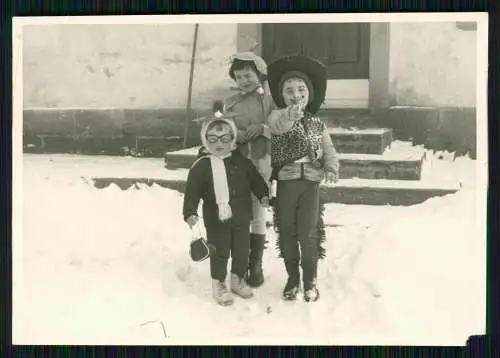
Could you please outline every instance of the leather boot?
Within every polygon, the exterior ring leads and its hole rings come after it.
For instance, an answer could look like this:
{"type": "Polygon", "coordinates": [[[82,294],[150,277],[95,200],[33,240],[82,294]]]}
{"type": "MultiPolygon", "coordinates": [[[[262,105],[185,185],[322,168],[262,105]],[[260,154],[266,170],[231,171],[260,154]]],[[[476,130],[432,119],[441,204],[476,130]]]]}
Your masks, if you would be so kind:
{"type": "Polygon", "coordinates": [[[263,254],[265,243],[265,235],[251,234],[250,241],[249,271],[249,273],[246,278],[247,284],[251,287],[257,287],[261,286],[264,282],[264,278],[262,266],[262,262],[263,254]]]}
{"type": "Polygon", "coordinates": [[[303,274],[304,296],[304,300],[307,302],[314,302],[318,300],[320,295],[316,285],[317,269],[317,260],[313,260],[311,261],[303,261],[302,264],[303,274]]]}
{"type": "Polygon", "coordinates": [[[285,267],[288,274],[288,278],[287,282],[283,291],[283,298],[286,300],[295,300],[299,289],[300,282],[300,278],[299,261],[285,260],[285,267]]]}

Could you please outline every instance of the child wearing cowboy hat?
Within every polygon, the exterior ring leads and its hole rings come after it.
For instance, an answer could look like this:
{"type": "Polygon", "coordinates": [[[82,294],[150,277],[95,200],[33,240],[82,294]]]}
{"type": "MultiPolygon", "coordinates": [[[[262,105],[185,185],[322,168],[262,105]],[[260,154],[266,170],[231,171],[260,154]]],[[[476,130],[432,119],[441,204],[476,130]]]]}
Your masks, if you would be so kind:
{"type": "Polygon", "coordinates": [[[316,285],[317,263],[324,251],[321,245],[318,225],[321,221],[319,184],[324,178],[328,182],[336,182],[338,178],[339,162],[326,126],[316,114],[324,99],[326,91],[326,68],[318,61],[302,56],[295,55],[281,58],[269,65],[268,75],[271,92],[278,109],[272,112],[267,121],[272,133],[271,147],[272,157],[272,184],[271,195],[276,194],[274,201],[275,209],[275,224],[279,232],[278,247],[283,258],[288,277],[282,296],[288,300],[296,299],[300,283],[299,262],[302,267],[304,298],[306,302],[313,302],[319,299],[319,291],[316,285]]]}
{"type": "Polygon", "coordinates": [[[248,266],[250,238],[249,228],[252,217],[252,201],[251,194],[255,195],[263,206],[268,206],[268,186],[249,159],[236,150],[236,141],[237,129],[230,115],[222,114],[222,104],[218,102],[214,104],[214,116],[202,119],[201,137],[206,153],[193,164],[189,172],[186,187],[183,206],[183,217],[190,227],[195,226],[199,219],[197,214],[199,201],[203,199],[203,217],[207,235],[208,244],[213,247],[214,251],[210,257],[210,268],[212,283],[213,296],[217,303],[224,306],[233,304],[233,298],[226,286],[227,265],[230,255],[232,259],[230,281],[230,288],[233,293],[243,298],[249,298],[253,296],[253,292],[245,283],[244,279],[248,266]]]}

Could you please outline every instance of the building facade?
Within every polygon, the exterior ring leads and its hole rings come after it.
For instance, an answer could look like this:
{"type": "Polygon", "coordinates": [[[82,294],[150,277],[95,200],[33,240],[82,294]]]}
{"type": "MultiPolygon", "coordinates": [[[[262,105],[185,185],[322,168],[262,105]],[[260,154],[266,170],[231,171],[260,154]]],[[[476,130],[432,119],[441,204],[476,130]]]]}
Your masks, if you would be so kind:
{"type": "MultiPolygon", "coordinates": [[[[454,150],[466,146],[469,152],[475,152],[476,62],[477,35],[473,23],[439,22],[416,23],[402,23],[204,24],[199,24],[192,85],[192,113],[186,114],[186,108],[194,39],[194,24],[136,25],[47,25],[25,26],[23,30],[23,53],[25,148],[39,148],[42,144],[38,138],[45,135],[44,146],[51,141],[73,143],[73,150],[79,146],[74,142],[83,139],[100,138],[101,147],[106,138],[112,138],[117,146],[132,148],[139,137],[143,143],[182,136],[186,120],[209,109],[212,101],[230,95],[231,82],[227,73],[230,55],[253,48],[268,61],[288,53],[301,53],[320,59],[328,68],[328,87],[324,109],[365,109],[384,126],[393,127],[396,138],[421,138],[430,148],[454,150]]],[[[196,142],[196,128],[190,125],[188,134],[196,142]]]]}

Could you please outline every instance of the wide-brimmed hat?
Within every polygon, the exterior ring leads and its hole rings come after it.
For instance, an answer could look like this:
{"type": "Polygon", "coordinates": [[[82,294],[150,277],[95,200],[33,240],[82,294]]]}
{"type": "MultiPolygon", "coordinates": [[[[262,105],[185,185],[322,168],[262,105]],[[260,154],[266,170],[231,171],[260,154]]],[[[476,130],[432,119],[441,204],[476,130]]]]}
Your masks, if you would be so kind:
{"type": "Polygon", "coordinates": [[[302,77],[305,81],[309,88],[310,95],[309,102],[305,109],[310,113],[316,113],[325,99],[327,83],[327,69],[320,61],[300,55],[292,55],[280,58],[268,65],[268,80],[271,93],[274,101],[278,108],[282,108],[286,107],[282,93],[282,88],[283,80],[290,75],[294,77],[302,77]]]}
{"type": "Polygon", "coordinates": [[[230,58],[231,64],[229,69],[229,73],[230,77],[234,80],[235,79],[234,75],[233,66],[235,62],[240,61],[248,62],[252,62],[259,73],[264,76],[267,76],[267,65],[265,61],[259,56],[252,52],[241,52],[235,54],[230,58]]]}

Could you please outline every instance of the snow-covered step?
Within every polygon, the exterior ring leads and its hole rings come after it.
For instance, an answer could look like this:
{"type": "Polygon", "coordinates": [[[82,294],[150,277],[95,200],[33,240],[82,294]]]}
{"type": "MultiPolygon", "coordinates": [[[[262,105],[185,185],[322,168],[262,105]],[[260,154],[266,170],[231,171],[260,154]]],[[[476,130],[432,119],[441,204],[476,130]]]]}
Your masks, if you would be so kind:
{"type": "MultiPolygon", "coordinates": [[[[395,145],[389,148],[382,154],[377,154],[339,153],[340,165],[340,179],[347,179],[352,178],[373,179],[408,180],[420,180],[422,169],[422,163],[425,157],[425,152],[423,148],[406,145],[395,145]]],[[[165,168],[170,169],[189,168],[195,160],[199,149],[199,147],[190,148],[166,153],[165,158],[165,168]]]]}
{"type": "Polygon", "coordinates": [[[392,129],[386,128],[367,128],[363,129],[351,128],[344,128],[337,127],[333,128],[329,128],[329,133],[336,148],[339,153],[353,153],[376,154],[382,154],[391,143],[393,139],[392,129]]]}
{"type": "MultiPolygon", "coordinates": [[[[322,201],[329,203],[335,203],[369,205],[402,205],[407,206],[421,203],[433,197],[456,193],[460,188],[460,182],[447,180],[440,183],[432,182],[397,180],[343,179],[334,185],[324,184],[322,183],[320,188],[322,201]]],[[[170,175],[164,175],[160,178],[134,177],[93,177],[94,186],[98,188],[104,188],[113,183],[125,190],[137,184],[142,184],[151,185],[156,184],[162,187],[183,192],[185,188],[187,170],[180,170],[168,171],[170,175]]]]}

